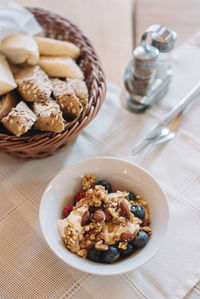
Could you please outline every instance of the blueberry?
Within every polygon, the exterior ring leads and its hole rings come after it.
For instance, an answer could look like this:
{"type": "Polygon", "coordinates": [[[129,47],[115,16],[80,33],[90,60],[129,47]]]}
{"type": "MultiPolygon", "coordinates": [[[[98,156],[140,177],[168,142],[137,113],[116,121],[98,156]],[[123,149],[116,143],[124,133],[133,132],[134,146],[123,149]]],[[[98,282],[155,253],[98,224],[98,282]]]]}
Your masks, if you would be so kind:
{"type": "Polygon", "coordinates": [[[123,256],[127,256],[131,255],[134,251],[135,250],[135,246],[133,244],[129,243],[128,244],[126,249],[119,249],[121,255],[123,256]]]}
{"type": "Polygon", "coordinates": [[[148,241],[148,236],[146,232],[140,231],[139,231],[133,242],[133,246],[134,244],[137,248],[141,248],[145,246],[148,241]]]}
{"type": "Polygon", "coordinates": [[[96,262],[101,262],[102,258],[102,251],[100,251],[94,248],[93,248],[89,251],[88,256],[88,258],[93,261],[96,262]]]}
{"type": "Polygon", "coordinates": [[[134,193],[132,192],[128,192],[128,197],[130,201],[135,201],[136,199],[136,197],[134,193]]]}
{"type": "Polygon", "coordinates": [[[109,193],[113,192],[112,191],[112,187],[110,183],[108,181],[104,180],[100,180],[94,184],[97,185],[101,185],[105,187],[105,188],[108,192],[109,193]]]}
{"type": "Polygon", "coordinates": [[[143,220],[145,215],[145,211],[143,207],[140,205],[131,205],[131,208],[130,209],[133,214],[138,218],[142,220],[143,220]]]}
{"type": "Polygon", "coordinates": [[[116,262],[119,258],[120,257],[120,253],[118,249],[116,247],[112,246],[110,246],[108,250],[103,252],[103,261],[106,263],[112,263],[116,262]]]}
{"type": "Polygon", "coordinates": [[[93,206],[90,206],[89,209],[90,214],[93,213],[95,213],[96,210],[100,208],[98,208],[93,206]]]}

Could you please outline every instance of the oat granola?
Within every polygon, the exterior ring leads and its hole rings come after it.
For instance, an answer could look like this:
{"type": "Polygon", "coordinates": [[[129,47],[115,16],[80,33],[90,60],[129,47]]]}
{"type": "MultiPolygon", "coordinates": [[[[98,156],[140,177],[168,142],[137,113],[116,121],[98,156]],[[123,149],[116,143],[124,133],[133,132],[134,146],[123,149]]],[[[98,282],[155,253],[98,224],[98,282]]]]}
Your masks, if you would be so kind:
{"type": "Polygon", "coordinates": [[[130,255],[133,251],[146,245],[148,237],[151,233],[149,212],[147,202],[139,196],[135,196],[135,201],[130,201],[130,195],[133,192],[119,191],[109,193],[106,184],[102,185],[98,184],[95,176],[90,174],[81,177],[82,185],[81,196],[75,196],[75,201],[76,205],[67,210],[65,206],[65,219],[58,220],[58,229],[67,249],[83,258],[88,258],[93,261],[100,262],[112,263],[124,256],[130,255]]]}

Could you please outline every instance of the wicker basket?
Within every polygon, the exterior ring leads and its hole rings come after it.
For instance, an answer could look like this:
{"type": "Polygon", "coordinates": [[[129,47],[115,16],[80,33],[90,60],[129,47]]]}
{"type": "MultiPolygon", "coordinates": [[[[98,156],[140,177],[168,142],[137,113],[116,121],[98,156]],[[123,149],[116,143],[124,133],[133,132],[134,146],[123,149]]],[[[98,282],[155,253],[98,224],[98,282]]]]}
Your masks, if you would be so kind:
{"type": "Polygon", "coordinates": [[[47,132],[39,132],[35,133],[32,129],[30,133],[21,137],[17,137],[7,133],[0,133],[0,150],[21,158],[42,158],[51,155],[55,152],[73,141],[73,140],[78,134],[97,114],[104,99],[105,93],[105,76],[96,53],[90,42],[88,40],[80,31],[76,26],[72,24],[67,20],[55,14],[35,8],[28,9],[33,13],[40,24],[43,27],[45,36],[62,40],[69,40],[81,48],[81,55],[78,61],[78,63],[84,73],[86,82],[89,92],[89,103],[87,109],[83,111],[79,118],[67,123],[63,132],[58,134],[47,132]]]}

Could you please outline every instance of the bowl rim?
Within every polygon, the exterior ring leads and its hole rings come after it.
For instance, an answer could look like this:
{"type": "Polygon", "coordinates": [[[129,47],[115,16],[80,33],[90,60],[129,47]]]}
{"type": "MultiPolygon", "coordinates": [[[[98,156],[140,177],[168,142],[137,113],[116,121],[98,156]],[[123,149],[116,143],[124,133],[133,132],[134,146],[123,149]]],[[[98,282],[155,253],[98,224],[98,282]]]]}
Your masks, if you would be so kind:
{"type": "MultiPolygon", "coordinates": [[[[55,175],[52,179],[48,184],[43,192],[40,203],[39,210],[39,219],[40,227],[42,231],[42,234],[48,246],[54,254],[66,264],[71,267],[84,273],[95,274],[93,275],[104,276],[118,275],[120,274],[127,273],[136,269],[137,269],[152,259],[160,249],[165,241],[167,237],[170,215],[169,204],[165,193],[155,178],[145,169],[137,164],[125,159],[117,157],[111,156],[95,156],[89,158],[80,160],[67,166],[55,175]],[[131,165],[141,170],[152,179],[162,194],[166,205],[166,219],[167,219],[163,237],[158,247],[153,250],[151,255],[145,260],[137,266],[128,269],[128,270],[124,269],[119,271],[107,273],[100,272],[96,272],[92,270],[84,269],[78,266],[69,260],[68,261],[53,248],[47,238],[43,228],[42,221],[42,207],[44,200],[45,193],[58,177],[62,175],[65,171],[75,167],[80,164],[90,162],[94,160],[113,160],[127,164],[131,165]]],[[[79,258],[81,257],[76,256],[79,258]]]]}

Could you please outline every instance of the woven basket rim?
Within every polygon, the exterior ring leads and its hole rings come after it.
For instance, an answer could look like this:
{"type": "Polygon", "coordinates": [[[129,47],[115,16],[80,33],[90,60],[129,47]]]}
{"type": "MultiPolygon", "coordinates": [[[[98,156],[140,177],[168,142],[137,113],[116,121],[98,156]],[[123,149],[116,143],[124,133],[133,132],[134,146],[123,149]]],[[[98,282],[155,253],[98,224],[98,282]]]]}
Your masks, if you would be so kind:
{"type": "Polygon", "coordinates": [[[30,8],[26,8],[33,13],[45,32],[45,36],[49,37],[49,31],[56,35],[60,35],[65,37],[64,33],[70,34],[70,38],[74,39],[74,43],[77,43],[81,49],[80,66],[85,73],[86,81],[89,91],[89,104],[87,109],[81,113],[79,117],[70,122],[66,122],[64,131],[60,133],[44,132],[35,132],[28,133],[21,137],[17,137],[8,133],[0,133],[0,151],[5,151],[11,154],[21,157],[27,157],[34,158],[36,152],[40,153],[40,146],[46,147],[47,155],[51,154],[58,149],[55,144],[60,142],[59,147],[62,147],[64,142],[66,144],[69,140],[77,135],[97,114],[104,99],[106,87],[104,70],[103,72],[100,60],[92,44],[87,37],[83,34],[79,28],[68,20],[52,12],[38,8],[30,8]],[[54,144],[54,151],[50,147],[50,143],[54,144]],[[35,146],[34,153],[32,154],[34,145],[35,146]],[[48,153],[47,147],[49,147],[49,151],[48,153]],[[89,62],[87,66],[87,61],[89,62]]]}

